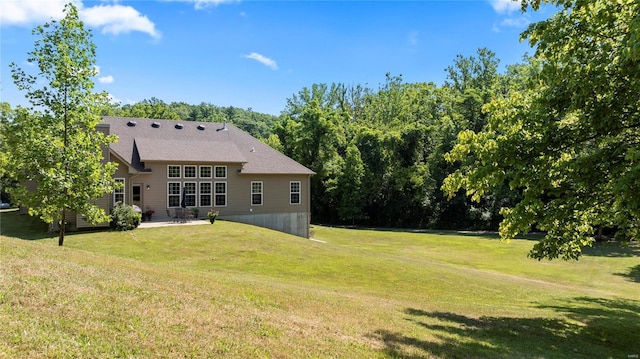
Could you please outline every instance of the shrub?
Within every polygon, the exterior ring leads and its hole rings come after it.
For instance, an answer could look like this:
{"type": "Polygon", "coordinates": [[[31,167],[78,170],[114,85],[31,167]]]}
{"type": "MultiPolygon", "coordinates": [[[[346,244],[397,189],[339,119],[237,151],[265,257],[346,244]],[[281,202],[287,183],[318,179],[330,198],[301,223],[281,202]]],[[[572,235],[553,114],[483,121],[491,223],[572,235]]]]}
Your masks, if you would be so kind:
{"type": "Polygon", "coordinates": [[[141,219],[141,214],[134,211],[133,207],[125,204],[117,204],[113,209],[111,213],[111,218],[110,227],[115,230],[123,231],[136,229],[140,223],[141,219]]]}

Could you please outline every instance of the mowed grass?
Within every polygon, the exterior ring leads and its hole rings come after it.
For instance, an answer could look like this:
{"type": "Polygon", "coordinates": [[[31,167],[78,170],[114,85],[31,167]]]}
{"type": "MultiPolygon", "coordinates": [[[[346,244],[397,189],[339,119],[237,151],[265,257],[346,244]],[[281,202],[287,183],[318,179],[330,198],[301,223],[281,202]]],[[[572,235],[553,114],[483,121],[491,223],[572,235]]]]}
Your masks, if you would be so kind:
{"type": "Polygon", "coordinates": [[[0,357],[80,357],[103,358],[119,357],[356,358],[627,358],[640,354],[640,247],[636,242],[626,247],[618,243],[602,243],[589,250],[578,262],[534,261],[525,257],[534,242],[516,239],[506,244],[491,236],[345,229],[314,226],[313,241],[243,224],[219,221],[213,225],[160,227],[123,232],[74,233],[67,236],[64,247],[57,247],[57,236],[46,234],[45,227],[27,216],[4,212],[1,216],[0,299],[0,357]]]}

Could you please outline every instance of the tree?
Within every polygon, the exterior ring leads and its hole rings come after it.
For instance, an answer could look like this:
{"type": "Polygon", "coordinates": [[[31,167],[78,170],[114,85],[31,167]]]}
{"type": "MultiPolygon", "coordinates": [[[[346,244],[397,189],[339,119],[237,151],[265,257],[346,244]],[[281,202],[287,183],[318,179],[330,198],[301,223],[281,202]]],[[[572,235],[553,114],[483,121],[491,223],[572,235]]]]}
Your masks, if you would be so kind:
{"type": "Polygon", "coordinates": [[[364,175],[364,166],[362,161],[360,152],[356,146],[352,144],[347,147],[343,168],[337,180],[338,191],[339,195],[338,214],[341,220],[350,221],[352,225],[358,220],[365,218],[363,211],[364,205],[364,192],[362,188],[362,179],[364,175]]]}
{"type": "Polygon", "coordinates": [[[94,85],[91,78],[97,74],[95,68],[95,46],[91,40],[91,34],[79,20],[77,10],[73,4],[67,4],[64,9],[65,17],[58,22],[52,21],[34,29],[33,34],[39,37],[27,61],[35,66],[38,75],[28,74],[14,63],[10,64],[13,79],[19,89],[26,92],[26,96],[33,107],[29,108],[17,107],[15,116],[6,133],[7,142],[12,151],[8,155],[6,173],[21,184],[12,191],[13,198],[22,205],[28,207],[30,215],[39,215],[46,223],[59,222],[59,245],[63,244],[65,232],[65,219],[69,211],[83,214],[89,223],[108,222],[108,217],[104,211],[91,202],[114,190],[115,183],[112,176],[115,170],[115,164],[103,162],[103,152],[115,138],[104,134],[97,129],[100,112],[108,102],[107,93],[92,93],[94,85]],[[34,184],[35,188],[27,189],[28,182],[34,184]]]}
{"type": "Polygon", "coordinates": [[[158,98],[152,97],[151,99],[143,100],[132,105],[124,105],[122,108],[123,115],[126,117],[148,118],[157,119],[167,119],[176,120],[180,119],[179,115],[167,104],[158,98]]]}
{"type": "MultiPolygon", "coordinates": [[[[504,239],[536,228],[546,232],[545,238],[534,246],[529,256],[537,259],[548,258],[578,259],[583,247],[593,244],[596,228],[603,226],[618,228],[618,237],[640,238],[640,111],[640,3],[634,0],[609,1],[605,0],[582,1],[556,0],[550,1],[561,9],[547,20],[531,25],[523,34],[536,49],[535,58],[540,67],[535,71],[527,88],[509,93],[506,98],[497,99],[485,107],[489,117],[488,125],[480,132],[464,131],[458,135],[458,143],[448,155],[449,161],[460,161],[463,167],[447,178],[444,186],[451,195],[462,187],[477,201],[505,182],[522,194],[521,200],[512,208],[502,210],[505,217],[499,232],[504,239]]],[[[541,1],[523,1],[523,7],[530,5],[536,10],[541,1]]]]}
{"type": "MultiPolygon", "coordinates": [[[[476,56],[458,55],[447,69],[447,79],[439,95],[444,114],[437,132],[441,133],[435,153],[436,158],[432,159],[434,170],[434,175],[439,187],[443,184],[444,178],[459,168],[457,163],[447,163],[443,155],[452,149],[458,133],[465,130],[481,131],[487,123],[487,113],[482,110],[483,106],[507,92],[515,79],[510,73],[500,75],[498,71],[499,61],[493,52],[486,48],[479,48],[476,56]]],[[[445,192],[437,191],[435,199],[435,225],[439,228],[443,228],[495,230],[501,217],[499,205],[505,202],[505,195],[509,195],[508,187],[494,190],[477,203],[473,203],[461,191],[447,201],[445,192]]]]}
{"type": "Polygon", "coordinates": [[[7,192],[8,188],[13,187],[14,183],[7,174],[6,172],[9,149],[8,145],[5,139],[9,124],[12,122],[15,116],[15,112],[7,102],[0,102],[0,199],[3,202],[11,203],[10,197],[7,192]]]}
{"type": "Polygon", "coordinates": [[[318,86],[314,85],[312,89],[313,95],[307,97],[309,93],[307,87],[300,92],[300,97],[290,101],[287,111],[283,112],[282,120],[273,131],[278,135],[284,153],[315,172],[311,179],[312,212],[315,218],[329,223],[335,219],[337,204],[337,193],[336,188],[337,178],[342,168],[343,160],[341,156],[346,144],[344,129],[343,125],[344,121],[343,113],[336,110],[324,100],[330,95],[324,85],[318,86]]]}

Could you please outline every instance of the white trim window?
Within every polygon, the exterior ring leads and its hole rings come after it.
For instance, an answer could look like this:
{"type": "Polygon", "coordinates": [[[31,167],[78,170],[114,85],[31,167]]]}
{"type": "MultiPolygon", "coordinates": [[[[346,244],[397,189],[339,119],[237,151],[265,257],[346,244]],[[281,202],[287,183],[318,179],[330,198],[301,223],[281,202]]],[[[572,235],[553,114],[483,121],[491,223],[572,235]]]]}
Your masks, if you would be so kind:
{"type": "Polygon", "coordinates": [[[252,181],[251,184],[251,204],[252,206],[257,205],[262,205],[263,203],[263,182],[261,181],[252,181]]]}
{"type": "Polygon", "coordinates": [[[214,170],[214,174],[216,179],[226,179],[227,177],[227,166],[215,166],[214,170]]]}
{"type": "Polygon", "coordinates": [[[183,178],[197,178],[197,166],[193,165],[185,165],[183,170],[184,172],[183,176],[185,177],[183,178]]]}
{"type": "Polygon", "coordinates": [[[218,207],[223,207],[227,206],[227,182],[225,181],[219,181],[221,182],[216,182],[214,183],[215,191],[215,206],[218,207]]]}
{"type": "Polygon", "coordinates": [[[167,187],[167,208],[173,208],[180,207],[181,195],[181,182],[168,182],[167,187]]]}
{"type": "Polygon", "coordinates": [[[196,196],[197,192],[196,187],[196,182],[184,182],[185,198],[186,207],[195,207],[196,205],[196,196]]]}
{"type": "Polygon", "coordinates": [[[113,203],[111,203],[115,206],[118,202],[125,204],[125,179],[123,178],[115,178],[114,180],[116,184],[122,184],[120,185],[116,185],[116,187],[114,187],[113,196],[113,203]]]}
{"type": "Polygon", "coordinates": [[[210,182],[199,182],[199,203],[200,207],[211,207],[212,203],[212,183],[210,182]]]}
{"type": "Polygon", "coordinates": [[[290,184],[290,204],[300,204],[301,202],[300,198],[301,196],[301,182],[299,181],[291,181],[290,184]]]}
{"type": "Polygon", "coordinates": [[[202,178],[212,178],[212,166],[208,165],[210,166],[199,166],[199,177],[202,178]]]}
{"type": "Polygon", "coordinates": [[[181,166],[179,165],[168,165],[167,168],[167,177],[170,178],[181,178],[181,166]]]}

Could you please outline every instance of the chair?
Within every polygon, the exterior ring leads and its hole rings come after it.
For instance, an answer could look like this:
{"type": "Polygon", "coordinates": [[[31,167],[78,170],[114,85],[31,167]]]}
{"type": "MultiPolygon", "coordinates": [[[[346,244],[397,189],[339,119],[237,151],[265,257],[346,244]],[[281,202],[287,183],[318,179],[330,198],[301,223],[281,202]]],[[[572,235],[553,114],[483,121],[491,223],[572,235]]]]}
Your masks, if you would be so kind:
{"type": "Polygon", "coordinates": [[[177,217],[175,215],[171,215],[171,213],[169,209],[166,210],[167,216],[171,219],[172,219],[173,222],[177,222],[177,217]]]}
{"type": "Polygon", "coordinates": [[[184,208],[184,221],[187,222],[191,222],[191,218],[192,220],[194,218],[192,210],[184,208]]]}

